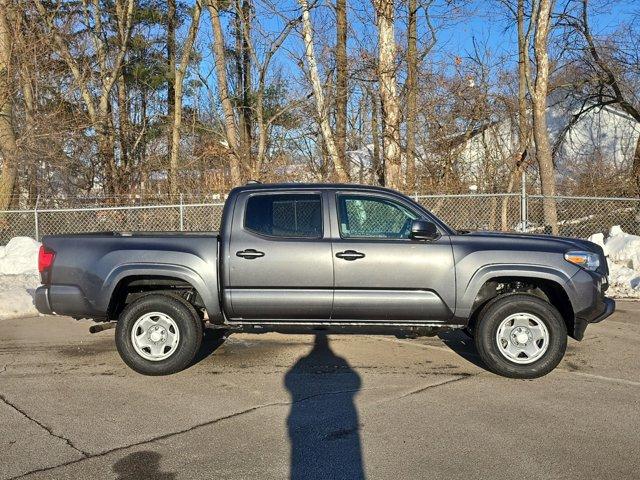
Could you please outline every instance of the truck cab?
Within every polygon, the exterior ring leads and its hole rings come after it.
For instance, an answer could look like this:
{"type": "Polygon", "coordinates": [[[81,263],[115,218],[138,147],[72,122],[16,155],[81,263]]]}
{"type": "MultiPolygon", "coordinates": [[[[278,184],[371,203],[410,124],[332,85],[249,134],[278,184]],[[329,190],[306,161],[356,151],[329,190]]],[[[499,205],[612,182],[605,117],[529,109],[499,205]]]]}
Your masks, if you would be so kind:
{"type": "Polygon", "coordinates": [[[230,196],[235,213],[226,216],[221,232],[222,283],[225,312],[229,320],[329,320],[343,322],[393,322],[445,324],[453,318],[455,307],[455,271],[450,236],[452,231],[421,207],[402,195],[383,189],[369,187],[285,186],[265,186],[236,189],[230,196]],[[432,223],[431,239],[417,241],[411,227],[417,218],[432,223]]]}

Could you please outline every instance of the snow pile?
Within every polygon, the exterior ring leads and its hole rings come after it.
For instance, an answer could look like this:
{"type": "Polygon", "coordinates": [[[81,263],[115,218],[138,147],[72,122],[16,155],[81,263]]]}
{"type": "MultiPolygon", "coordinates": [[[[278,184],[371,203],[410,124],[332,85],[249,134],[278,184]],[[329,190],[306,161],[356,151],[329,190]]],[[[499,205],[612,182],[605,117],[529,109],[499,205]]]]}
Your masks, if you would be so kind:
{"type": "Polygon", "coordinates": [[[6,246],[0,246],[0,320],[38,314],[33,303],[33,294],[40,281],[37,266],[38,251],[40,244],[36,241],[27,237],[17,237],[10,240],[6,246]]]}
{"type": "Polygon", "coordinates": [[[5,246],[0,246],[0,275],[15,275],[37,273],[37,260],[40,243],[33,239],[28,237],[15,237],[5,246]]]}
{"type": "Polygon", "coordinates": [[[620,226],[612,227],[608,238],[604,241],[604,235],[600,233],[591,236],[589,240],[602,246],[608,258],[610,288],[607,292],[607,295],[619,298],[640,298],[640,236],[629,234],[623,231],[620,226]]]}

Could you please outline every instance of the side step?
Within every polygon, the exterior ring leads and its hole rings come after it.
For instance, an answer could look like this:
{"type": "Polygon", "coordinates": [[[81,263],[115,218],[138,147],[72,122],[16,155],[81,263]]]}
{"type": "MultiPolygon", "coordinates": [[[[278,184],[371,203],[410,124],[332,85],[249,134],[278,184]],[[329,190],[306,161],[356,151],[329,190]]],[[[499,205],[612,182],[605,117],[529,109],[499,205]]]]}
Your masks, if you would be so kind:
{"type": "Polygon", "coordinates": [[[290,334],[312,334],[321,331],[331,334],[368,334],[391,335],[401,338],[415,338],[423,336],[434,336],[445,330],[463,328],[463,325],[454,325],[435,322],[372,322],[324,321],[283,321],[228,321],[224,324],[216,325],[212,328],[231,330],[229,332],[264,333],[272,332],[290,334]]]}
{"type": "Polygon", "coordinates": [[[233,321],[227,320],[221,327],[227,326],[231,327],[236,326],[308,326],[312,327],[319,326],[324,326],[328,327],[335,326],[354,326],[363,327],[372,326],[395,327],[419,327],[442,328],[463,328],[465,325],[457,325],[447,324],[440,322],[384,322],[372,321],[368,322],[356,321],[307,321],[287,320],[265,321],[233,321]]]}

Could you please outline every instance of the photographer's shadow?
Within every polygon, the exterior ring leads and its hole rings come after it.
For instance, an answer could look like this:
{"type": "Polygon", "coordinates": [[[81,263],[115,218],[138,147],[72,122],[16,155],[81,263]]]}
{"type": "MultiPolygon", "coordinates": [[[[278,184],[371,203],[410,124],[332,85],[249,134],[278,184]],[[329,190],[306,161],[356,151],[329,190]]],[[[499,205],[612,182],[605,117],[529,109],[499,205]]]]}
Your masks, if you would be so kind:
{"type": "Polygon", "coordinates": [[[336,355],[331,349],[326,334],[316,334],[313,348],[308,355],[298,360],[285,376],[285,385],[292,398],[291,410],[287,420],[288,433],[291,447],[291,460],[290,479],[361,479],[365,477],[362,455],[358,414],[354,402],[354,397],[361,388],[361,377],[353,370],[345,359],[336,355]]]}

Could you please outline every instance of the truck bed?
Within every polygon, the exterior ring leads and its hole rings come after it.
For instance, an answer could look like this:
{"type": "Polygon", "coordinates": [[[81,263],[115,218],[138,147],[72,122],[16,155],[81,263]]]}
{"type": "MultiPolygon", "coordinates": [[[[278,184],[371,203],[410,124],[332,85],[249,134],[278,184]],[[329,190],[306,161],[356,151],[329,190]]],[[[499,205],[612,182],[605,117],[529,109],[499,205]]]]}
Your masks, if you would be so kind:
{"type": "Polygon", "coordinates": [[[43,284],[50,285],[46,298],[35,298],[45,310],[77,317],[102,318],[109,315],[111,295],[125,276],[135,275],[177,279],[200,287],[198,291],[203,290],[203,301],[218,305],[217,278],[218,232],[97,232],[84,234],[45,236],[42,242],[45,248],[56,253],[52,270],[42,277],[43,284]]]}

